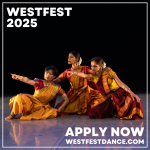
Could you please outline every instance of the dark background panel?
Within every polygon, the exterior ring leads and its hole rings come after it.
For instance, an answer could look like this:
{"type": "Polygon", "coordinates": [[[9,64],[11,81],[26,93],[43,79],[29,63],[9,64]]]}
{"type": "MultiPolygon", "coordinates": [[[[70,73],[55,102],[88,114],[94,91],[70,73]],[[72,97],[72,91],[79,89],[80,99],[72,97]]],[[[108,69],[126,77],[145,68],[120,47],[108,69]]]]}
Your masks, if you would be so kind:
{"type": "MultiPolygon", "coordinates": [[[[11,79],[10,73],[14,73],[28,77],[33,80],[35,77],[43,79],[44,73],[44,68],[49,65],[53,65],[58,68],[60,73],[71,66],[67,64],[68,52],[75,50],[80,53],[83,60],[82,65],[86,65],[90,66],[90,62],[91,58],[98,56],[102,57],[108,66],[110,66],[117,74],[120,79],[131,88],[132,92],[139,92],[146,93],[146,4],[43,4],[4,4],[4,55],[4,94],[31,93],[35,92],[33,87],[24,83],[11,79]],[[27,18],[37,18],[38,27],[34,28],[7,28],[7,19],[10,18],[7,14],[6,7],[38,7],[72,7],[71,13],[69,17],[65,16],[61,17],[42,16],[38,17],[36,15],[32,17],[26,17],[27,18]]],[[[67,79],[60,83],[66,92],[70,89],[70,85],[67,79]]],[[[24,19],[25,17],[12,17],[13,19],[18,18],[24,19]]]]}

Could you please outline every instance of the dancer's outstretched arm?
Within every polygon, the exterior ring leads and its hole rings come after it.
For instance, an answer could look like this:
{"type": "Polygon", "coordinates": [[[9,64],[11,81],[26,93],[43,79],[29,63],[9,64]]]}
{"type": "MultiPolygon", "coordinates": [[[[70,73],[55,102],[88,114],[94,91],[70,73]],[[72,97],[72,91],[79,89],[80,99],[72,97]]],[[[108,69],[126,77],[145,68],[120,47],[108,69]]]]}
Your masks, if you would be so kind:
{"type": "Polygon", "coordinates": [[[37,82],[26,77],[14,74],[11,74],[13,79],[18,80],[31,85],[34,86],[35,86],[35,85],[37,82]]]}
{"type": "MultiPolygon", "coordinates": [[[[91,79],[91,76],[88,74],[86,74],[82,72],[81,72],[67,71],[67,76],[68,78],[73,75],[75,75],[89,80],[91,79]]],[[[107,67],[107,71],[109,72],[113,70],[109,67],[107,67]]],[[[91,69],[90,71],[92,71],[89,73],[93,74],[94,73],[91,69]]]]}
{"type": "Polygon", "coordinates": [[[67,76],[68,78],[73,75],[75,75],[83,78],[90,79],[92,77],[88,74],[86,74],[81,72],[67,71],[67,76]]]}
{"type": "MultiPolygon", "coordinates": [[[[120,80],[116,74],[114,74],[113,77],[118,85],[118,86],[122,88],[126,91],[130,93],[130,94],[134,101],[134,98],[136,98],[137,102],[140,102],[140,98],[130,90],[130,88],[124,83],[120,80]]],[[[91,79],[91,76],[89,74],[85,74],[81,72],[79,72],[67,71],[67,76],[69,77],[73,75],[75,75],[79,76],[83,78],[85,78],[89,80],[91,79]]],[[[111,71],[112,70],[108,68],[109,70],[107,71],[111,71]]]]}

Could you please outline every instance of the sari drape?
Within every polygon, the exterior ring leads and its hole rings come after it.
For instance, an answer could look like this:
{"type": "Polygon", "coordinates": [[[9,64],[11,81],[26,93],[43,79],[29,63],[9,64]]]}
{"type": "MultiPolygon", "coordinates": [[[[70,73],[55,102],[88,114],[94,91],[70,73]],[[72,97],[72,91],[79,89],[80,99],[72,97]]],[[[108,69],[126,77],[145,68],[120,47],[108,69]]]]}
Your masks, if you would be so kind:
{"type": "MultiPolygon", "coordinates": [[[[88,110],[93,107],[101,103],[107,99],[108,97],[107,95],[107,98],[101,95],[102,94],[98,91],[93,89],[87,85],[87,79],[85,79],[74,75],[68,78],[71,85],[71,87],[67,94],[67,95],[69,99],[69,104],[67,105],[62,113],[60,113],[61,115],[68,114],[88,114],[88,110]]],[[[90,67],[84,66],[79,66],[77,70],[77,72],[82,72],[88,74],[90,73],[89,68],[90,67]]],[[[61,81],[67,78],[67,71],[71,71],[71,68],[66,70],[58,77],[61,81]]],[[[62,102],[58,103],[56,107],[57,108],[58,108],[63,104],[63,100],[62,102]]]]}
{"type": "MultiPolygon", "coordinates": [[[[98,89],[102,95],[106,95],[111,94],[111,99],[110,97],[105,101],[106,102],[96,106],[89,110],[89,116],[92,118],[99,118],[111,117],[116,114],[117,117],[121,119],[142,119],[143,117],[143,112],[142,103],[132,99],[130,94],[126,91],[123,89],[119,87],[116,89],[112,90],[110,87],[109,82],[108,84],[109,77],[107,69],[103,70],[102,76],[98,79],[96,84],[93,83],[95,82],[89,81],[88,84],[94,88],[98,89]]],[[[93,77],[94,79],[94,76],[93,77]]]]}
{"type": "Polygon", "coordinates": [[[57,115],[57,111],[49,105],[49,101],[53,100],[53,99],[59,91],[61,88],[60,86],[53,83],[50,86],[41,88],[42,89],[35,90],[34,95],[26,94],[18,94],[18,95],[11,98],[9,103],[11,110],[11,115],[15,114],[20,114],[24,115],[20,117],[20,120],[29,120],[33,119],[35,120],[51,118],[55,118],[57,115]]]}

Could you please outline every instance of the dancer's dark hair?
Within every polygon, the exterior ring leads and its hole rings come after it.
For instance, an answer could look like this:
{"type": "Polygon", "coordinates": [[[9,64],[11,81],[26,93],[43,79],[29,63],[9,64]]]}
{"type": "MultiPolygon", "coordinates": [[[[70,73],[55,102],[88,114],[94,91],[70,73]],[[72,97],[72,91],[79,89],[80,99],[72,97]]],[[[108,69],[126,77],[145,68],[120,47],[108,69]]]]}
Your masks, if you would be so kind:
{"type": "Polygon", "coordinates": [[[57,76],[58,74],[58,70],[55,66],[51,65],[49,66],[47,66],[44,71],[44,73],[49,70],[52,70],[54,76],[57,76]]]}
{"type": "Polygon", "coordinates": [[[73,54],[76,59],[78,58],[79,59],[78,62],[80,59],[80,53],[76,51],[72,51],[69,53],[73,54]]]}
{"type": "Polygon", "coordinates": [[[102,65],[103,65],[104,60],[100,57],[98,56],[93,58],[92,57],[91,62],[94,61],[97,63],[95,64],[102,65]]]}

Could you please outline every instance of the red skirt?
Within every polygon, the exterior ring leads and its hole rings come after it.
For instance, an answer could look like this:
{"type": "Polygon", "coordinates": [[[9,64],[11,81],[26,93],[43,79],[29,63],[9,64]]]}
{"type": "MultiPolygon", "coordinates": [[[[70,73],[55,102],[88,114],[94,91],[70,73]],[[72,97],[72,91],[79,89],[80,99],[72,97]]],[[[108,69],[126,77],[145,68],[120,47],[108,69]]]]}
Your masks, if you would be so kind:
{"type": "Polygon", "coordinates": [[[143,117],[143,111],[142,104],[141,102],[137,102],[136,99],[134,101],[131,97],[130,94],[123,89],[121,88],[119,88],[119,89],[112,93],[112,97],[107,99],[106,101],[99,105],[89,110],[88,113],[91,119],[92,118],[99,118],[97,119],[112,117],[116,114],[117,117],[121,119],[142,119],[143,117]]]}
{"type": "Polygon", "coordinates": [[[107,100],[100,104],[88,110],[88,114],[90,118],[95,118],[99,119],[106,118],[110,118],[114,116],[117,112],[117,111],[112,100],[110,99],[112,98],[108,98],[107,100]]]}

